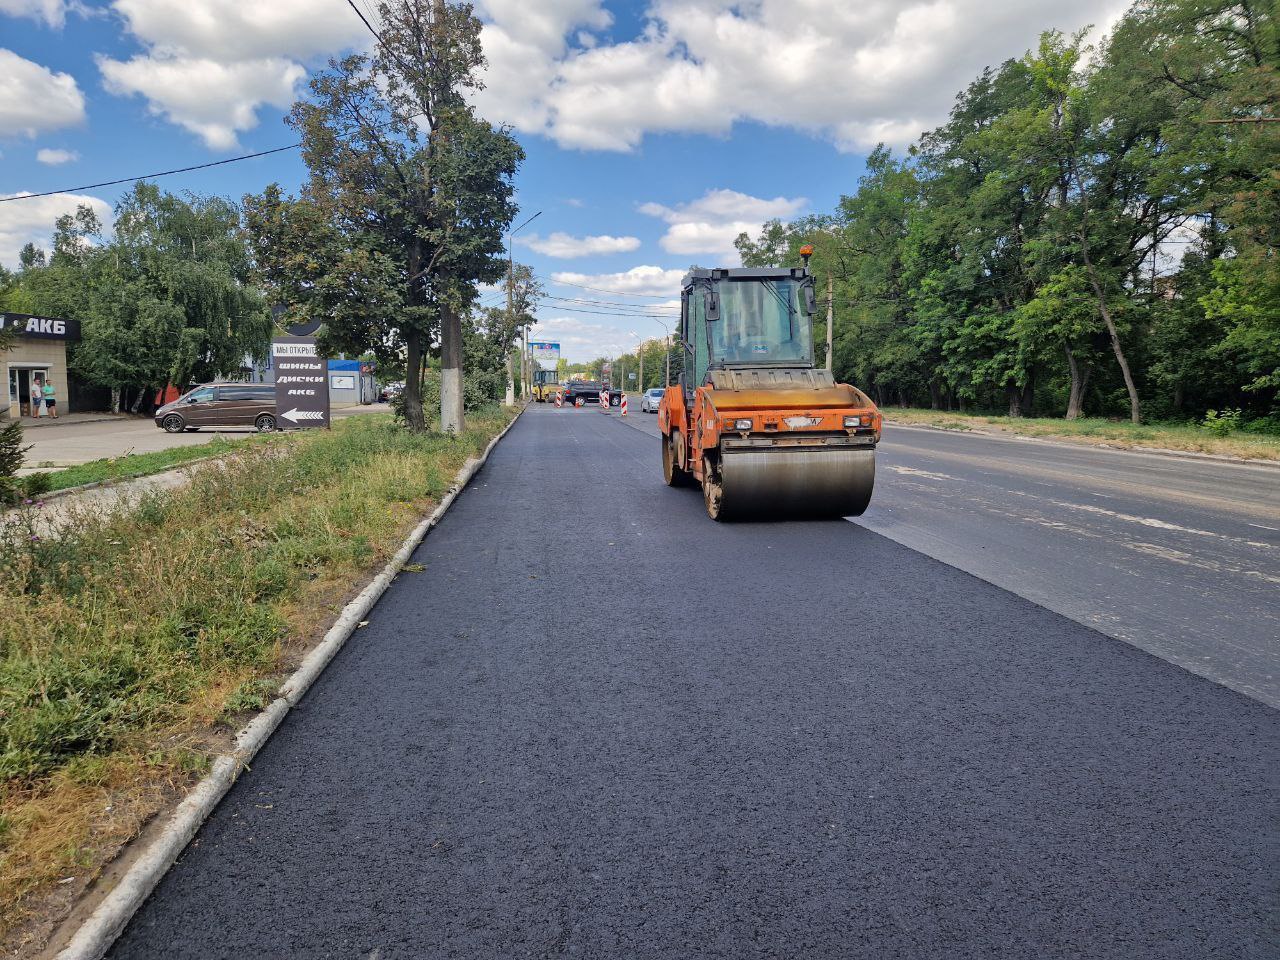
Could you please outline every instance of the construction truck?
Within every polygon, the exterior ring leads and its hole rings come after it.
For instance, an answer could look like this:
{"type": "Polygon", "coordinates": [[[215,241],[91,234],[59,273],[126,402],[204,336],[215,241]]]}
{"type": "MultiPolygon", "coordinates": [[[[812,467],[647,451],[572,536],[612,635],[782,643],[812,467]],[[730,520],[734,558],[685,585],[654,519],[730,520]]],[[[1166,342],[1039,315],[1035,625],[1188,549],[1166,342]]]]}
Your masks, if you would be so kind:
{"type": "Polygon", "coordinates": [[[532,386],[533,399],[537,402],[553,402],[558,394],[563,396],[564,388],[558,381],[556,370],[534,370],[532,386]]]}
{"type": "Polygon", "coordinates": [[[815,366],[811,318],[817,308],[813,280],[807,269],[811,247],[801,248],[805,267],[773,269],[692,269],[682,280],[681,338],[686,355],[679,384],[668,387],[659,405],[663,476],[669,486],[700,484],[711,519],[770,519],[791,516],[854,516],[864,513],[873,491],[875,450],[881,436],[882,416],[868,396],[853,386],[837,383],[830,371],[815,366]]]}

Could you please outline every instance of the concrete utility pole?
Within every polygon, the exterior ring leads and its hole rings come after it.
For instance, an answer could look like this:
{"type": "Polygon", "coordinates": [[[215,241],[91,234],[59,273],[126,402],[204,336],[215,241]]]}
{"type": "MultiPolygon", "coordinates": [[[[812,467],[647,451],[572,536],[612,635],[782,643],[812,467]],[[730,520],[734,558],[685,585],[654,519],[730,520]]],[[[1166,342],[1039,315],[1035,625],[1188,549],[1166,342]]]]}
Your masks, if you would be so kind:
{"type": "Polygon", "coordinates": [[[827,327],[826,332],[826,358],[825,367],[828,372],[833,370],[832,357],[833,335],[833,275],[829,269],[828,275],[827,327]]]}
{"type": "Polygon", "coordinates": [[[644,393],[644,353],[645,341],[641,340],[639,351],[639,372],[637,384],[638,393],[644,393]]]}

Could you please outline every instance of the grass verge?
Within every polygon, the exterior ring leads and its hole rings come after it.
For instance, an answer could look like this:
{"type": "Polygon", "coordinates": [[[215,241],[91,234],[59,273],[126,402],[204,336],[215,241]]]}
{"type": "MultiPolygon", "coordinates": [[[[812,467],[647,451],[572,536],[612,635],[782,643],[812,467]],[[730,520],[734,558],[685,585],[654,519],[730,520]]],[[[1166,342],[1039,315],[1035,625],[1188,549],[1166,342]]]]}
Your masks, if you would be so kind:
{"type": "Polygon", "coordinates": [[[231,440],[218,436],[203,444],[170,448],[160,451],[106,458],[65,468],[45,471],[25,477],[29,492],[36,494],[61,490],[82,485],[155,474],[200,460],[229,453],[240,445],[266,442],[266,438],[252,435],[241,439],[231,440]]]}
{"type": "Polygon", "coordinates": [[[1280,460],[1280,436],[1239,431],[1221,437],[1203,427],[1192,424],[1136,424],[1093,418],[1070,421],[1048,418],[1014,418],[909,408],[885,407],[882,412],[889,423],[930,426],[944,429],[1050,438],[1090,445],[1120,448],[1157,448],[1253,459],[1280,460]]]}
{"type": "Polygon", "coordinates": [[[36,510],[0,532],[0,928],[11,956],[39,938],[35,925],[52,901],[70,901],[148,818],[187,788],[245,719],[274,695],[273,681],[313,645],[347,600],[399,547],[405,534],[448,489],[459,468],[508,423],[514,412],[492,409],[472,415],[462,437],[412,436],[383,416],[339,421],[332,430],[274,436],[237,447],[180,489],[145,495],[108,513],[72,512],[50,533],[36,510]]]}

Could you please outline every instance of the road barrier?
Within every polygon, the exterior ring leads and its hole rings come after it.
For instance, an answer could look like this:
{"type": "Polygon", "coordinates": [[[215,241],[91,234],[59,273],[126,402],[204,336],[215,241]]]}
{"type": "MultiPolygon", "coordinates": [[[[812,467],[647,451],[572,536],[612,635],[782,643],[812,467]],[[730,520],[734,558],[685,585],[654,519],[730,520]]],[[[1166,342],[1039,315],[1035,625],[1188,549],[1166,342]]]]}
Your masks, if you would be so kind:
{"type": "Polygon", "coordinates": [[[556,408],[561,408],[563,405],[563,396],[557,393],[554,399],[554,403],[556,408]]]}
{"type": "Polygon", "coordinates": [[[628,415],[628,402],[626,394],[624,393],[621,398],[620,411],[620,415],[624,417],[628,415]]]}
{"type": "Polygon", "coordinates": [[[580,396],[575,399],[574,404],[575,407],[580,408],[585,405],[585,399],[580,396]]]}
{"type": "Polygon", "coordinates": [[[604,414],[609,414],[610,410],[610,396],[608,390],[603,390],[600,394],[600,406],[604,414]]]}

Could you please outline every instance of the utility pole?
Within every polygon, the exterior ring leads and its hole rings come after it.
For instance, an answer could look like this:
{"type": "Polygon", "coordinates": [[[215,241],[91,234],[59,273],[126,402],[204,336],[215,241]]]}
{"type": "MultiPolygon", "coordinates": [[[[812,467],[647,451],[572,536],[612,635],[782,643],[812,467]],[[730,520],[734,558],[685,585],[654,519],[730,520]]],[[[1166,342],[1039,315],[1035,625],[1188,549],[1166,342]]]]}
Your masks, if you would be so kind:
{"type": "Polygon", "coordinates": [[[645,343],[642,339],[639,348],[639,372],[637,386],[639,392],[644,394],[644,351],[645,343]]]}
{"type": "MultiPolygon", "coordinates": [[[[509,323],[515,325],[514,307],[514,281],[513,236],[542,214],[540,210],[518,226],[508,232],[507,314],[509,323]]],[[[521,396],[526,399],[531,395],[526,372],[527,334],[527,326],[522,324],[519,328],[523,335],[523,343],[521,351],[521,396]]],[[[507,362],[508,374],[507,399],[509,404],[514,402],[514,389],[509,352],[507,362]]]]}
{"type": "Polygon", "coordinates": [[[828,290],[827,313],[826,344],[826,357],[825,368],[829,373],[833,370],[832,354],[833,338],[833,276],[831,270],[828,270],[828,290]]]}

